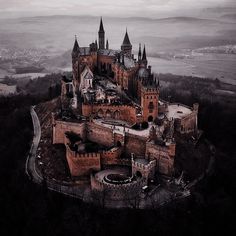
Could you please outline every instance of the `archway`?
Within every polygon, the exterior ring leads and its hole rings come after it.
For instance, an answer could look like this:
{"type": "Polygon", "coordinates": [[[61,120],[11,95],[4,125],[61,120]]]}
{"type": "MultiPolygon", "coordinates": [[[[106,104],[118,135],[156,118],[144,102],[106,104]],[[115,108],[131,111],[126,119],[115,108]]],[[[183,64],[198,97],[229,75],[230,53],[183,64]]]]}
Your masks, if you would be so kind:
{"type": "Polygon", "coordinates": [[[148,118],[148,122],[153,122],[153,116],[149,116],[148,118]]]}
{"type": "Polygon", "coordinates": [[[122,145],[120,141],[117,141],[117,147],[121,147],[122,145]]]}
{"type": "Polygon", "coordinates": [[[135,175],[139,178],[143,177],[142,176],[142,173],[140,171],[136,171],[135,175]]]}

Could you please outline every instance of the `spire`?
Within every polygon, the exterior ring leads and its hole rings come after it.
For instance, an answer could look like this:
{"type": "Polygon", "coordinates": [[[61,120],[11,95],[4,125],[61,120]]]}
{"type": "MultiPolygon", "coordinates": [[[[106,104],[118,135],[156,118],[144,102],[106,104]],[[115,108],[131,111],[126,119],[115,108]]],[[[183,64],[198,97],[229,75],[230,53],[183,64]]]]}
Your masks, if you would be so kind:
{"type": "Polygon", "coordinates": [[[79,45],[77,40],[77,36],[75,34],[75,40],[73,50],[73,52],[77,52],[78,48],[79,50],[79,45]]]}
{"type": "Polygon", "coordinates": [[[106,44],[106,48],[108,51],[109,47],[109,43],[107,38],[106,44]]]}
{"type": "Polygon", "coordinates": [[[126,31],[125,36],[123,42],[123,44],[121,45],[126,46],[131,46],[131,45],[128,34],[127,29],[126,27],[126,31]]]}
{"type": "Polygon", "coordinates": [[[99,49],[105,49],[105,33],[103,25],[102,17],[101,17],[99,30],[98,33],[98,39],[99,49]]]}
{"type": "Polygon", "coordinates": [[[146,54],[145,44],[144,46],[142,59],[143,61],[147,61],[146,54]]]}
{"type": "Polygon", "coordinates": [[[102,18],[101,16],[100,23],[99,32],[106,32],[104,30],[102,18]]]}
{"type": "Polygon", "coordinates": [[[138,61],[141,61],[141,55],[142,57],[141,48],[141,44],[139,42],[139,48],[138,57],[138,61]]]}
{"type": "Polygon", "coordinates": [[[75,34],[75,40],[72,52],[72,56],[74,57],[78,56],[79,52],[79,45],[77,40],[77,36],[75,34]]]}

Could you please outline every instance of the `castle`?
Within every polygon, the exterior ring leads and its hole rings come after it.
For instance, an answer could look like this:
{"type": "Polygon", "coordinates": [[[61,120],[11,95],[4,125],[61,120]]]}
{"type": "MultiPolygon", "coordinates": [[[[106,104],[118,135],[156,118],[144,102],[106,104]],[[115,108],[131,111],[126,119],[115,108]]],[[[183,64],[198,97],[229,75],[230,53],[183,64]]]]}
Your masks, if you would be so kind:
{"type": "MultiPolygon", "coordinates": [[[[174,170],[174,162],[176,149],[175,134],[184,135],[194,135],[197,131],[198,104],[194,104],[192,108],[179,104],[171,104],[159,99],[160,84],[158,78],[152,72],[148,63],[145,46],[141,49],[140,43],[137,60],[132,53],[132,47],[127,30],[120,50],[110,49],[108,40],[105,41],[105,32],[102,17],[98,33],[98,39],[87,47],[81,47],[76,37],[72,53],[72,77],[68,78],[64,76],[62,80],[61,99],[62,109],[52,115],[53,135],[53,144],[64,144],[66,148],[66,157],[71,175],[75,180],[86,179],[91,184],[91,188],[98,191],[117,188],[129,191],[137,192],[157,176],[171,176],[174,170]],[[114,166],[125,166],[130,170],[124,173],[117,171],[114,166]]],[[[114,198],[119,198],[116,191],[111,194],[114,198]]]]}

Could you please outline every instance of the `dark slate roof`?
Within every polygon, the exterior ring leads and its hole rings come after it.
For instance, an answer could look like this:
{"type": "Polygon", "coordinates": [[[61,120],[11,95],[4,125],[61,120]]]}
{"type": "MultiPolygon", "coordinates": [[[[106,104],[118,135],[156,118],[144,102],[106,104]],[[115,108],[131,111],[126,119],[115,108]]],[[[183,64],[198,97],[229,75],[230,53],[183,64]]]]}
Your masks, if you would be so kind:
{"type": "Polygon", "coordinates": [[[145,45],[144,46],[142,59],[143,61],[148,59],[146,57],[146,52],[145,45]]]}
{"type": "Polygon", "coordinates": [[[127,31],[126,29],[126,33],[124,38],[123,43],[122,45],[125,46],[131,46],[131,45],[127,31]]]}
{"type": "Polygon", "coordinates": [[[116,56],[117,53],[118,55],[119,51],[118,50],[106,49],[100,49],[98,52],[99,55],[112,56],[112,57],[116,56]]]}
{"type": "Polygon", "coordinates": [[[86,55],[90,55],[90,47],[81,47],[79,48],[80,52],[80,55],[83,55],[81,56],[86,55]]]}
{"type": "Polygon", "coordinates": [[[79,46],[77,39],[75,39],[73,50],[73,52],[78,52],[79,46]]]}
{"type": "Polygon", "coordinates": [[[149,77],[149,73],[146,68],[140,68],[138,72],[138,76],[141,78],[148,78],[149,77]]]}
{"type": "Polygon", "coordinates": [[[104,32],[104,30],[102,18],[101,17],[100,24],[99,32],[104,32]]]}

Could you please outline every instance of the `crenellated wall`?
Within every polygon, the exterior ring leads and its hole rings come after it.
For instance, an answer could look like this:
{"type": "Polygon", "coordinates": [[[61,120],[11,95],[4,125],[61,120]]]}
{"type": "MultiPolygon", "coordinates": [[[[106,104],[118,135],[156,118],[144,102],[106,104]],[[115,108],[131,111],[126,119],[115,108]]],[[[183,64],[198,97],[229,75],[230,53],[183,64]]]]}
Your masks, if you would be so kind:
{"type": "Polygon", "coordinates": [[[137,172],[140,172],[142,176],[143,177],[148,180],[149,179],[151,178],[152,179],[154,178],[156,166],[156,160],[153,160],[146,164],[144,163],[142,163],[135,159],[132,159],[132,175],[137,175],[137,172]]]}
{"type": "Polygon", "coordinates": [[[146,180],[145,178],[141,178],[135,181],[125,184],[111,184],[104,181],[103,182],[99,181],[96,177],[96,175],[91,174],[90,178],[91,182],[91,186],[92,190],[96,193],[97,192],[101,194],[99,196],[105,198],[103,199],[120,200],[125,200],[132,199],[138,197],[142,190],[142,187],[146,185],[146,180]]]}
{"type": "Polygon", "coordinates": [[[86,138],[86,128],[85,130],[86,124],[84,123],[79,123],[71,122],[56,120],[53,118],[52,117],[53,135],[53,144],[64,144],[66,143],[65,134],[67,132],[73,131],[75,133],[79,134],[82,139],[85,140],[86,138]]]}
{"type": "MultiPolygon", "coordinates": [[[[87,175],[92,170],[97,170],[101,168],[101,165],[122,164],[122,159],[119,159],[123,151],[127,157],[130,157],[132,152],[136,156],[146,156],[150,160],[157,160],[157,169],[163,174],[170,175],[173,169],[174,158],[175,154],[175,143],[171,143],[167,146],[160,146],[148,141],[148,137],[143,137],[128,133],[115,133],[112,128],[105,127],[96,123],[92,122],[76,123],[58,120],[53,119],[53,143],[61,143],[67,145],[68,141],[65,135],[65,132],[72,131],[80,135],[83,140],[87,140],[112,148],[111,150],[92,154],[88,153],[85,155],[76,153],[70,150],[67,150],[67,159],[71,173],[74,176],[87,175]],[[118,145],[118,147],[114,147],[114,146],[118,145]]],[[[125,158],[125,164],[131,165],[130,160],[128,162],[125,158]]]]}
{"type": "Polygon", "coordinates": [[[112,148],[111,150],[107,151],[102,151],[101,154],[101,164],[104,165],[111,165],[116,164],[120,161],[117,160],[119,159],[122,152],[122,148],[121,148],[115,147],[117,148],[112,148]]]}
{"type": "Polygon", "coordinates": [[[70,171],[71,175],[74,176],[83,176],[90,175],[92,171],[97,171],[101,170],[101,166],[100,159],[101,157],[100,153],[88,153],[82,154],[76,153],[74,150],[73,152],[67,144],[66,146],[66,156],[70,171]]]}

